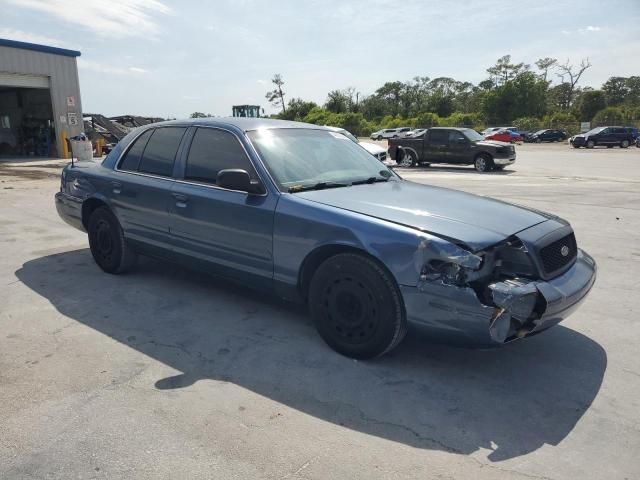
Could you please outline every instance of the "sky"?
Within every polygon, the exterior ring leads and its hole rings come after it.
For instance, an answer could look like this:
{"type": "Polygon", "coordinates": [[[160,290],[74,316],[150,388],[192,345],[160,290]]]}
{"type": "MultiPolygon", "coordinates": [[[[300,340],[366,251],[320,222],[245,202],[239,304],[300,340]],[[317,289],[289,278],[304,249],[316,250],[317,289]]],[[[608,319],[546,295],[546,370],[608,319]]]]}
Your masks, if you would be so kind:
{"type": "Polygon", "coordinates": [[[401,0],[113,0],[0,0],[0,38],[64,47],[81,51],[78,61],[83,111],[111,116],[123,114],[183,118],[196,111],[229,117],[233,104],[259,104],[269,113],[278,111],[264,99],[274,73],[283,75],[286,98],[299,97],[322,104],[330,90],[352,87],[368,96],[386,81],[407,81],[416,76],[447,77],[477,83],[487,78],[486,69],[503,55],[510,54],[513,61],[531,64],[544,56],[577,64],[587,56],[593,65],[583,76],[580,84],[598,87],[611,76],[640,75],[640,0],[471,1],[401,0]]]}

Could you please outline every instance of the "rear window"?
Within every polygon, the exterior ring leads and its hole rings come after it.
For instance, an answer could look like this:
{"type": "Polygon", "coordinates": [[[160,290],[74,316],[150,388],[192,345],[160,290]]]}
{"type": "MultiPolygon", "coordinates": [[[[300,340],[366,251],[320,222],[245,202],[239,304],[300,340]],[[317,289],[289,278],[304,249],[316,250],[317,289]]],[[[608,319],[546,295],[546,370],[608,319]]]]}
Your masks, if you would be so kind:
{"type": "Polygon", "coordinates": [[[449,130],[430,130],[429,142],[433,144],[448,145],[449,141],[449,130]]]}
{"type": "Polygon", "coordinates": [[[137,171],[145,148],[150,137],[154,130],[147,130],[136,139],[120,163],[119,169],[129,171],[137,171]]]}
{"type": "Polygon", "coordinates": [[[155,130],[148,142],[142,157],[139,168],[139,172],[168,177],[172,176],[174,162],[179,145],[186,128],[180,127],[163,127],[155,130]]]}

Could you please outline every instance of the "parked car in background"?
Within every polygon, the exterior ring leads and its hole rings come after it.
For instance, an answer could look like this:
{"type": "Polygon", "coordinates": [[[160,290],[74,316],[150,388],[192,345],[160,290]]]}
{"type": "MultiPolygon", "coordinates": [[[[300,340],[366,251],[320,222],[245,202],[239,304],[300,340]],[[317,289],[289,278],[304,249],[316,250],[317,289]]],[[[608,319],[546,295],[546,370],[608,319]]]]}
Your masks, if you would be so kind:
{"type": "Polygon", "coordinates": [[[422,129],[418,129],[412,130],[405,135],[405,137],[411,137],[413,138],[421,136],[427,131],[427,129],[421,128],[422,129]]]}
{"type": "Polygon", "coordinates": [[[565,131],[555,129],[543,129],[530,134],[529,134],[524,137],[524,142],[532,142],[537,143],[544,142],[548,142],[565,141],[568,137],[565,131]]]}
{"type": "Polygon", "coordinates": [[[597,127],[583,134],[572,136],[569,141],[574,148],[586,147],[587,148],[593,148],[596,146],[606,146],[609,148],[616,146],[623,148],[628,148],[635,140],[631,132],[624,127],[614,126],[607,126],[605,127],[597,127]]]}
{"type": "Polygon", "coordinates": [[[639,129],[635,127],[625,127],[626,130],[630,133],[631,133],[632,136],[636,141],[639,137],[639,129]]]}
{"type": "Polygon", "coordinates": [[[436,163],[466,165],[474,165],[477,171],[484,172],[495,170],[501,170],[506,166],[514,163],[516,159],[515,147],[507,143],[486,140],[474,130],[466,128],[451,128],[435,127],[427,130],[421,137],[396,139],[389,140],[389,156],[401,167],[411,167],[423,163],[436,163]]]}
{"type": "Polygon", "coordinates": [[[386,149],[377,144],[366,142],[362,142],[356,137],[345,129],[339,127],[325,126],[330,130],[343,135],[348,139],[358,144],[379,160],[379,161],[384,162],[388,159],[388,154],[386,149]]]}
{"type": "MultiPolygon", "coordinates": [[[[133,267],[137,254],[175,262],[271,292],[279,296],[306,303],[320,336],[337,352],[355,358],[369,358],[382,355],[396,347],[412,326],[439,340],[483,347],[498,346],[543,332],[566,318],[586,296],[596,279],[596,263],[578,247],[571,225],[557,216],[454,190],[404,181],[358,146],[321,126],[257,118],[232,118],[162,122],[135,129],[101,162],[79,162],[64,168],[55,201],[61,219],[88,234],[89,247],[96,264],[106,273],[119,274],[133,267]]],[[[144,277],[126,279],[131,288],[144,277]]],[[[438,132],[465,135],[459,130],[445,129],[438,132]]]]}
{"type": "Polygon", "coordinates": [[[411,131],[411,127],[399,127],[401,128],[386,129],[380,130],[371,134],[370,137],[371,139],[380,140],[387,138],[399,138],[403,136],[408,132],[411,131]]]}
{"type": "Polygon", "coordinates": [[[523,139],[521,135],[515,131],[510,130],[506,129],[502,129],[488,134],[484,138],[488,140],[494,140],[509,143],[521,142],[523,139]]]}

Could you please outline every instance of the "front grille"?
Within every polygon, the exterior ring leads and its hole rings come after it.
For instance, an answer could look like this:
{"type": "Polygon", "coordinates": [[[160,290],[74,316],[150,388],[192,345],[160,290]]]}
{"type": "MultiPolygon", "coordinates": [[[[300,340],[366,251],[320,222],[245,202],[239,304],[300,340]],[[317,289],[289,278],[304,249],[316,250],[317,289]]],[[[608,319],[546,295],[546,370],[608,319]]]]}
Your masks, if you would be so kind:
{"type": "Polygon", "coordinates": [[[575,259],[577,254],[577,246],[574,233],[568,235],[547,245],[539,250],[540,258],[546,274],[550,274],[563,268],[575,259]]]}

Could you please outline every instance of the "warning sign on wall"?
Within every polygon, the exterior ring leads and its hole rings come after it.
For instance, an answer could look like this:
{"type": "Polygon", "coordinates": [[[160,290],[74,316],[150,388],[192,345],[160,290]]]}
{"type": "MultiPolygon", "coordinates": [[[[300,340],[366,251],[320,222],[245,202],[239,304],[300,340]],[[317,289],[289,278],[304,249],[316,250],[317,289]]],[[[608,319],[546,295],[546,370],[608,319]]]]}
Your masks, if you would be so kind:
{"type": "Polygon", "coordinates": [[[77,114],[75,113],[69,112],[67,115],[68,119],[68,123],[70,126],[74,126],[78,125],[77,114]]]}
{"type": "Polygon", "coordinates": [[[73,96],[68,96],[67,98],[66,96],[67,102],[67,106],[71,107],[75,107],[75,97],[73,96]]]}

